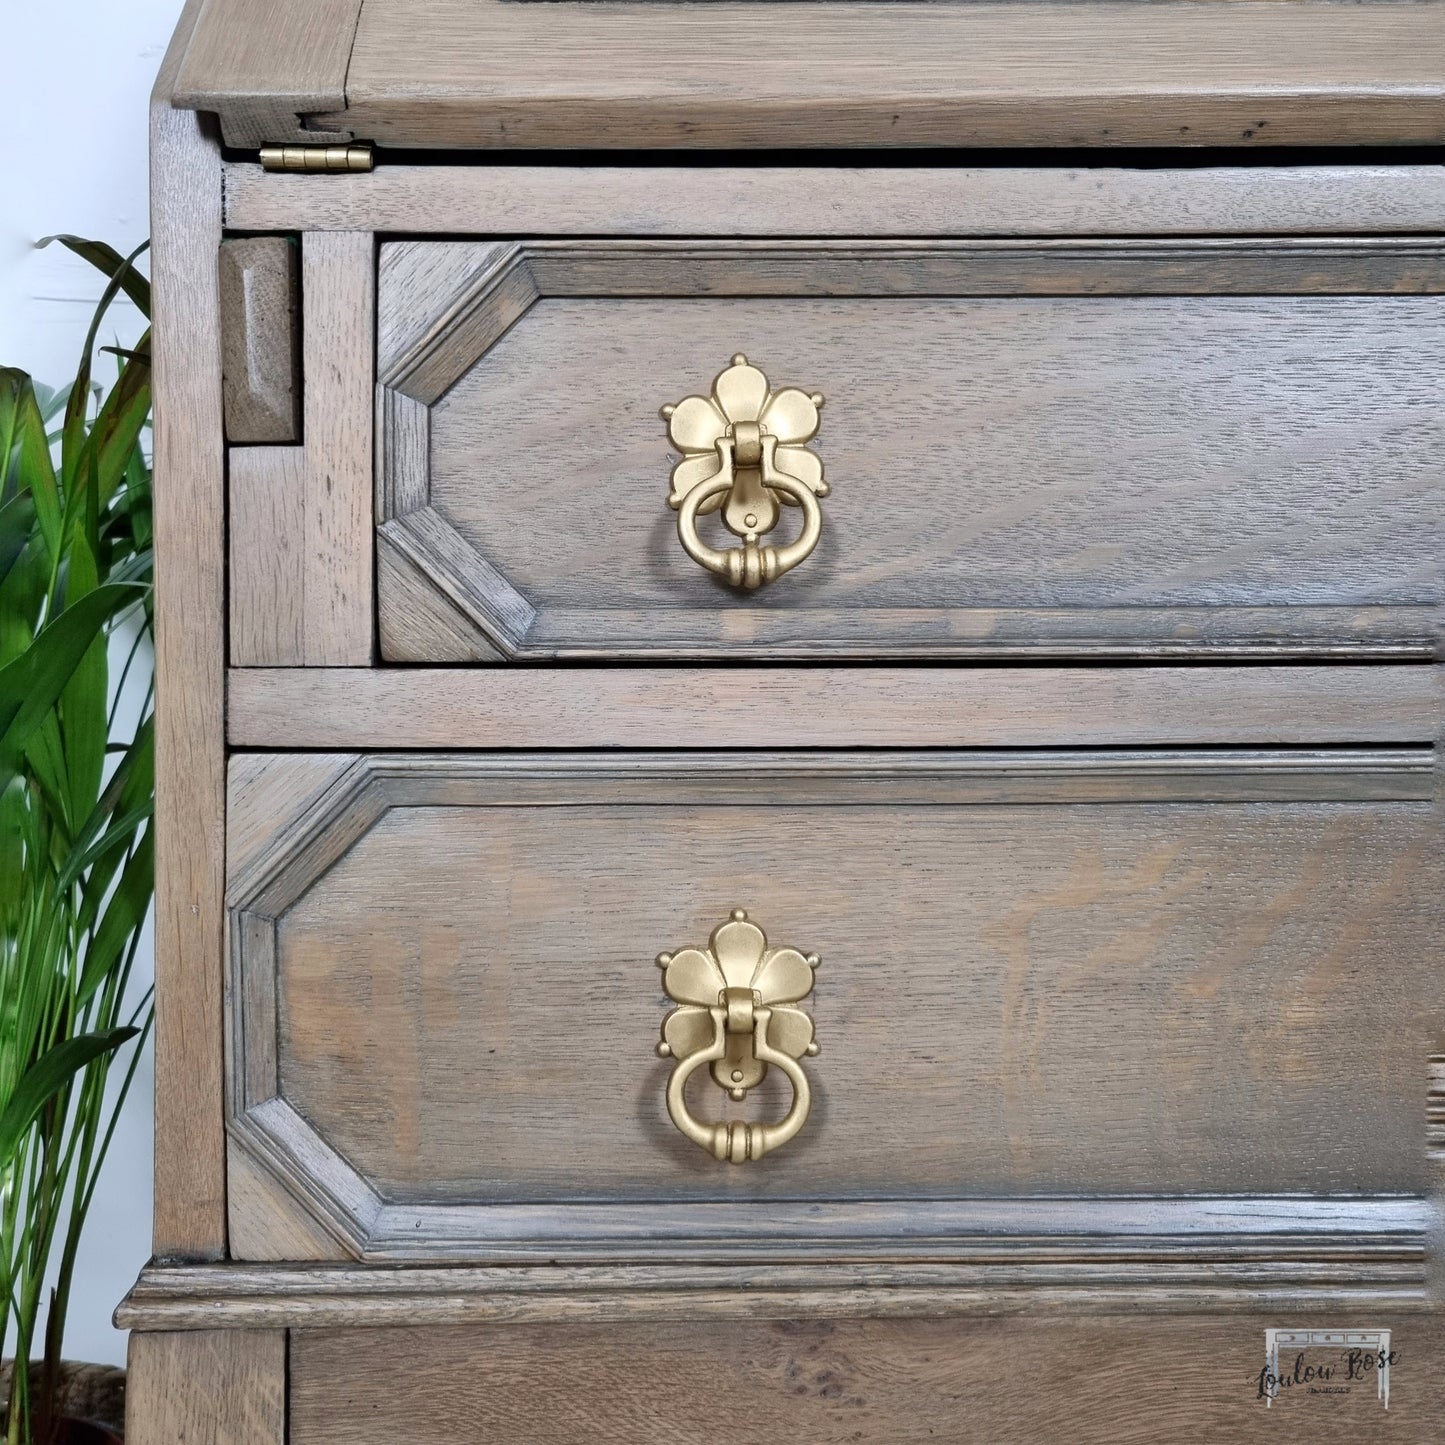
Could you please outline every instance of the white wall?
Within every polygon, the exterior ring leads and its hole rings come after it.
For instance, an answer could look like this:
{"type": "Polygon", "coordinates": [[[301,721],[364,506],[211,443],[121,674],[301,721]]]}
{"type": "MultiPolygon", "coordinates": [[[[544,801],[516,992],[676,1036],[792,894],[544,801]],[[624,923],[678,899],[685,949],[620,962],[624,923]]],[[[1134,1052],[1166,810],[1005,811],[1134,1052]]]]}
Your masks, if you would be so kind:
{"type": "MultiPolygon", "coordinates": [[[[148,93],[183,0],[8,0],[4,7],[6,75],[0,94],[0,364],[19,366],[50,386],[70,376],[102,283],[98,274],[60,247],[35,250],[37,239],[63,231],[108,241],[125,253],[147,236],[146,130],[148,93]]],[[[70,1357],[121,1363],[126,1339],[110,1325],[111,1312],[150,1254],[152,1072],[146,1059],[114,1142],[81,1251],[65,1349],[70,1357]]],[[[142,322],[129,305],[114,307],[108,340],[134,341],[142,322]]],[[[143,971],[150,972],[148,938],[143,971]]]]}

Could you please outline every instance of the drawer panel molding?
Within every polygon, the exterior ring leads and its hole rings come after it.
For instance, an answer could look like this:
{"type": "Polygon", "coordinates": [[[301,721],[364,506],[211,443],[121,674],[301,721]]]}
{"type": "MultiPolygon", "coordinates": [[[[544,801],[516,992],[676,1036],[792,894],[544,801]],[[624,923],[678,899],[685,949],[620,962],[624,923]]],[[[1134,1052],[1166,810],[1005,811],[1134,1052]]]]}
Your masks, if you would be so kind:
{"type": "Polygon", "coordinates": [[[378,291],[378,607],[384,657],[392,661],[1033,656],[1064,657],[1429,658],[1434,647],[1445,497],[1431,462],[1445,444],[1434,374],[1419,361],[1445,347],[1445,246],[1425,238],[851,241],[644,240],[406,241],[382,245],[378,291]],[[675,456],[655,414],[735,354],[745,354],[778,385],[815,387],[830,399],[816,446],[828,470],[827,526],[807,566],[757,593],[731,594],[682,555],[664,501],[675,456]]]}
{"type": "Polygon", "coordinates": [[[1430,748],[1283,751],[772,754],[337,755],[312,759],[303,778],[287,757],[238,759],[233,769],[228,1121],[232,1145],[344,1254],[372,1260],[952,1258],[987,1241],[1007,1251],[1049,1234],[1088,1257],[1144,1235],[1189,1239],[1221,1259],[1293,1230],[1305,1255],[1417,1228],[1430,1178],[1425,1084],[1442,1025],[1423,942],[1441,925],[1430,748]],[[788,1149],[739,1171],[704,1156],[666,1122],[655,1042],[660,992],[652,955],[712,919],[723,894],[823,955],[814,1013],[829,1048],[811,1064],[816,1116],[788,1149]]]}

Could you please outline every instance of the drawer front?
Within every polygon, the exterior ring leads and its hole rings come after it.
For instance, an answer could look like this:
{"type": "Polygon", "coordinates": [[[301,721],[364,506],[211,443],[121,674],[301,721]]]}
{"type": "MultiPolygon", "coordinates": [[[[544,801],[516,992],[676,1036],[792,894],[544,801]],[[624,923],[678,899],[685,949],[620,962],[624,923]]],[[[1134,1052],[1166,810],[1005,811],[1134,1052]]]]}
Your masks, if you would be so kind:
{"type": "Polygon", "coordinates": [[[1445,252],[1436,242],[1340,240],[1081,242],[406,241],[381,246],[378,288],[378,582],[381,655],[392,660],[828,656],[1429,654],[1429,607],[1440,599],[1445,431],[1433,358],[1445,353],[1445,252]]]}
{"type": "Polygon", "coordinates": [[[684,1321],[477,1329],[300,1331],[292,1337],[290,1435],[293,1445],[341,1445],[395,1438],[426,1445],[480,1438],[515,1445],[618,1445],[661,1437],[682,1445],[712,1445],[720,1436],[826,1445],[916,1445],[943,1440],[1015,1445],[1113,1445],[1190,1439],[1232,1445],[1250,1441],[1353,1445],[1360,1441],[1434,1442],[1445,1407],[1445,1346],[1438,1319],[1388,1308],[1369,1317],[1389,1332],[1388,1396],[1362,1362],[1372,1347],[1336,1342],[1283,1349],[1291,1377],[1295,1359],[1333,1369],[1327,1394],[1316,1377],[1261,1393],[1268,1330],[1283,1327],[1359,1338],[1358,1322],[1349,1312],[1117,1315],[1045,1318],[684,1321]]]}
{"type": "Polygon", "coordinates": [[[370,1258],[535,1258],[563,1254],[713,1257],[770,1238],[787,1254],[932,1253],[987,1233],[1220,1237],[1281,1230],[1391,1237],[1419,1229],[1430,1180],[1424,1092],[1442,1014],[1431,941],[1439,937],[1442,891],[1427,749],[1266,753],[351,755],[237,757],[231,766],[231,1134],[245,1173],[333,1242],[318,1248],[370,1258]],[[739,1102],[701,1061],[676,1100],[669,1077],[710,1041],[725,1012],[726,1040],[793,1046],[739,1102]],[[713,1013],[756,924],[762,930],[739,995],[713,1013]],[[795,1137],[764,1139],[740,1126],[792,1121],[809,1104],[795,1137]],[[670,1059],[655,1052],[663,1017],[678,1003],[692,1014],[669,1025],[670,1059]],[[751,920],[715,934],[737,908],[751,920]]]}

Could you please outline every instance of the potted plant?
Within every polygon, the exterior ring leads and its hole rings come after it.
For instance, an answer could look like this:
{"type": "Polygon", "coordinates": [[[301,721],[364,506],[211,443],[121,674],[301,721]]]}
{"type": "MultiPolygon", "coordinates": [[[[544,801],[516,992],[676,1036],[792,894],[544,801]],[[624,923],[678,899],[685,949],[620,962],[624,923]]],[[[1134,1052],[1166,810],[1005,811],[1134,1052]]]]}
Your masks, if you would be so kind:
{"type": "Polygon", "coordinates": [[[151,552],[150,471],[141,445],[150,410],[149,337],[116,355],[116,377],[104,396],[93,383],[92,368],[101,321],[121,291],[149,316],[149,285],[129,258],[102,244],[58,237],[108,276],[72,383],[54,394],[17,369],[0,368],[0,1287],[0,1341],[5,1355],[31,1365],[8,1370],[3,1405],[6,1445],[53,1445],[117,1437],[71,1417],[78,1391],[95,1385],[96,1373],[65,1365],[61,1348],[78,1247],[101,1167],[151,1019],[150,993],[133,999],[128,988],[152,891],[151,552]],[[42,1341],[35,1335],[44,1303],[49,1303],[42,1341]]]}

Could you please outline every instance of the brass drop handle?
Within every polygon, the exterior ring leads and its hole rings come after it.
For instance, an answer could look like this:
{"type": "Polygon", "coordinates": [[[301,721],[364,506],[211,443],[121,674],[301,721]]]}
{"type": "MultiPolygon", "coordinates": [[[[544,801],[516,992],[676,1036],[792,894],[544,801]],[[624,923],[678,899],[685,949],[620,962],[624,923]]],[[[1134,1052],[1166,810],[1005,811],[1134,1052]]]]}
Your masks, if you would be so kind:
{"type": "Polygon", "coordinates": [[[822,533],[820,499],[829,495],[821,458],[805,444],[817,433],[824,396],[789,388],[773,392],[764,374],[739,353],[715,379],[710,397],[694,395],[660,409],[672,443],[683,456],[672,472],[668,504],[677,511],[678,541],[694,561],[738,587],[751,591],[794,568],[813,552],[822,533]],[[725,526],[743,541],[742,547],[715,548],[700,539],[696,518],[720,510],[725,526]],[[780,547],[760,541],[776,527],[783,505],[801,508],[804,520],[797,540],[780,547]]]}
{"type": "Polygon", "coordinates": [[[691,948],[657,956],[667,994],[678,1005],[664,1019],[658,1054],[676,1059],[667,1087],[666,1102],[671,1120],[685,1136],[720,1160],[738,1164],[759,1158],[791,1140],[802,1129],[811,1108],[811,1087],[798,1059],[818,1054],[812,1019],[795,1004],[811,991],[818,957],[789,948],[768,948],[765,933],[740,910],[734,910],[729,921],[714,930],[707,949],[691,948]],[[708,1124],[694,1117],[684,1097],[688,1081],[701,1066],[709,1064],[715,1082],[737,1101],[766,1077],[769,1066],[778,1068],[790,1082],[794,1096],[786,1116],[776,1124],[732,1120],[708,1124]]]}

